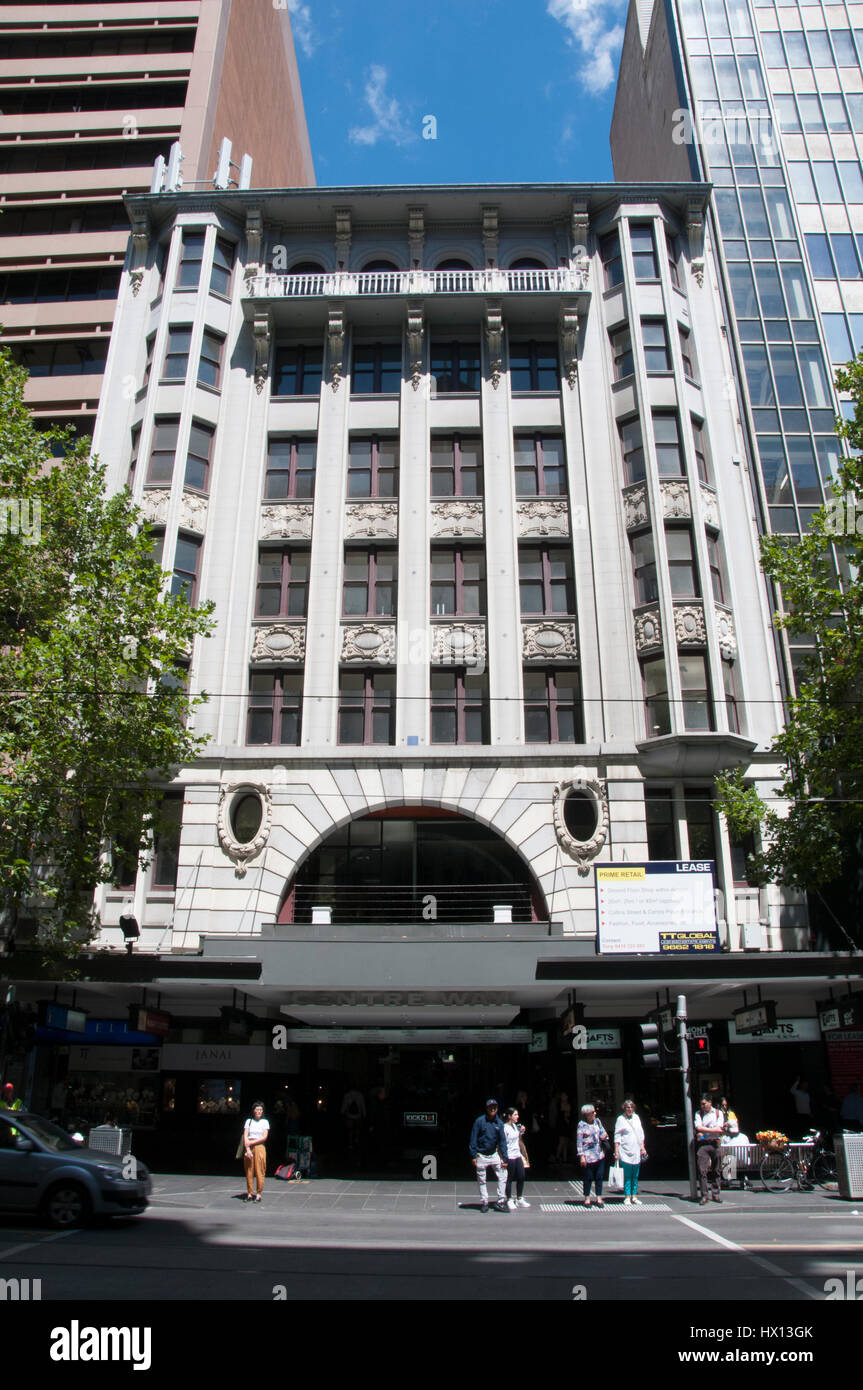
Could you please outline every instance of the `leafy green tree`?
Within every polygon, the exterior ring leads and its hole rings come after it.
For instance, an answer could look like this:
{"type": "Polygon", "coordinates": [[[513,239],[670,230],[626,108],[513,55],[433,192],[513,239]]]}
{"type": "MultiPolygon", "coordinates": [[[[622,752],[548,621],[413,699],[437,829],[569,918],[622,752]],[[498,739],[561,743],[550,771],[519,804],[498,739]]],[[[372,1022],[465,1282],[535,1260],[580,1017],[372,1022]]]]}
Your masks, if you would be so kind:
{"type": "Polygon", "coordinates": [[[185,689],[185,666],[194,638],[212,630],[211,605],[192,608],[183,594],[166,595],[165,575],[154,561],[151,540],[128,493],[106,496],[104,470],[89,454],[89,440],[74,440],[72,431],[37,430],[22,397],[28,374],[0,347],[0,937],[13,936],[22,918],[37,917],[41,945],[48,954],[68,955],[93,936],[93,888],[116,877],[109,846],[121,845],[126,857],[143,858],[159,827],[160,789],[206,742],[187,727],[188,716],[207,696],[190,697],[185,689]]]}
{"type": "Polygon", "coordinates": [[[774,882],[811,891],[815,905],[826,909],[826,921],[840,924],[839,942],[846,932],[862,941],[857,905],[860,899],[860,843],[863,830],[863,454],[863,353],[835,376],[838,389],[852,394],[855,409],[853,420],[837,421],[837,431],[851,446],[853,456],[841,462],[828,505],[817,511],[809,529],[799,542],[775,535],[761,538],[762,571],[781,589],[784,611],[774,619],[777,627],[812,638],[814,647],[794,696],[788,700],[786,727],[771,744],[784,772],[775,793],[789,803],[787,815],[769,806],[745,780],[740,768],[717,779],[718,807],[727,817],[731,830],[741,835],[760,828],[763,850],[750,861],[750,882],[774,882]]]}

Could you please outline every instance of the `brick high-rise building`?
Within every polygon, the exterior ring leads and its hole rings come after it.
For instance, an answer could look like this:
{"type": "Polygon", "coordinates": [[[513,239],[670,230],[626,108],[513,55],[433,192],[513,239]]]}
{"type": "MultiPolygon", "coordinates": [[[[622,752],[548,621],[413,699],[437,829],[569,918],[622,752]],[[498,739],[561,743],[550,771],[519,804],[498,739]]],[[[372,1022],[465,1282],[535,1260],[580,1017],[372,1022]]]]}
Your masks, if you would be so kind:
{"type": "Polygon", "coordinates": [[[102,4],[0,5],[0,315],[6,341],[31,374],[26,397],[38,419],[76,423],[85,434],[93,430],[129,229],[122,196],[149,188],[155,158],[180,141],[184,187],[212,178],[222,138],[232,139],[235,159],[247,151],[253,158],[252,183],[263,187],[311,185],[314,175],[287,9],[247,0],[111,0],[102,4]]]}

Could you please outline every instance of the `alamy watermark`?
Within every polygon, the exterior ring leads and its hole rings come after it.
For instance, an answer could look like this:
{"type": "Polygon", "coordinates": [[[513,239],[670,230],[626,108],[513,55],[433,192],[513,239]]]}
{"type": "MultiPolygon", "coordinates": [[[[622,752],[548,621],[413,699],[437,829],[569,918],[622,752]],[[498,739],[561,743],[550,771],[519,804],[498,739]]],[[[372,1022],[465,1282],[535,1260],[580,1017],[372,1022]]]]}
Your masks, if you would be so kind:
{"type": "Polygon", "coordinates": [[[694,122],[692,111],[677,108],[672,114],[672,142],[677,145],[730,146],[749,145],[772,149],[776,147],[773,120],[769,113],[749,110],[725,111],[709,115],[703,113],[698,124],[694,122]]]}
{"type": "Polygon", "coordinates": [[[830,535],[863,535],[863,503],[850,496],[833,496],[825,504],[826,521],[825,528],[830,535]]]}
{"type": "Polygon", "coordinates": [[[24,545],[37,545],[41,539],[41,499],[17,498],[1,498],[0,503],[0,534],[21,535],[24,545]]]}

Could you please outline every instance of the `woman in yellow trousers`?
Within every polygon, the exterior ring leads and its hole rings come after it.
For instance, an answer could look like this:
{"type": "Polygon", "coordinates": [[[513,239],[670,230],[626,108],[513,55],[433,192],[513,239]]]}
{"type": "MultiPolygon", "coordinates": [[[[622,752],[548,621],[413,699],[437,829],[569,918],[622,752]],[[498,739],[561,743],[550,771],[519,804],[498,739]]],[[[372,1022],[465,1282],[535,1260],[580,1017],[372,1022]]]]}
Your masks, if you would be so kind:
{"type": "Polygon", "coordinates": [[[266,1174],[266,1143],[270,1126],[269,1122],[264,1116],[264,1107],[262,1102],[255,1102],[252,1107],[252,1117],[245,1120],[243,1136],[244,1148],[244,1165],[247,1189],[246,1201],[260,1202],[266,1174]],[[257,1194],[253,1191],[256,1183],[257,1194]]]}

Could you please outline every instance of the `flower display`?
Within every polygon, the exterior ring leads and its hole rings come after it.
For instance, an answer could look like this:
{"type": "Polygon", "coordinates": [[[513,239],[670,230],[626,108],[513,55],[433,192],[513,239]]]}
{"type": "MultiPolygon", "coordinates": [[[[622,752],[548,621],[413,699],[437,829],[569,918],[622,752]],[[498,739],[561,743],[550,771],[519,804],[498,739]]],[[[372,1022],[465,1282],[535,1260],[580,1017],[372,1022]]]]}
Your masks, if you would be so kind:
{"type": "Polygon", "coordinates": [[[756,1134],[756,1140],[763,1148],[776,1150],[787,1148],[789,1141],[787,1136],[783,1133],[779,1131],[769,1130],[761,1131],[756,1134]]]}

